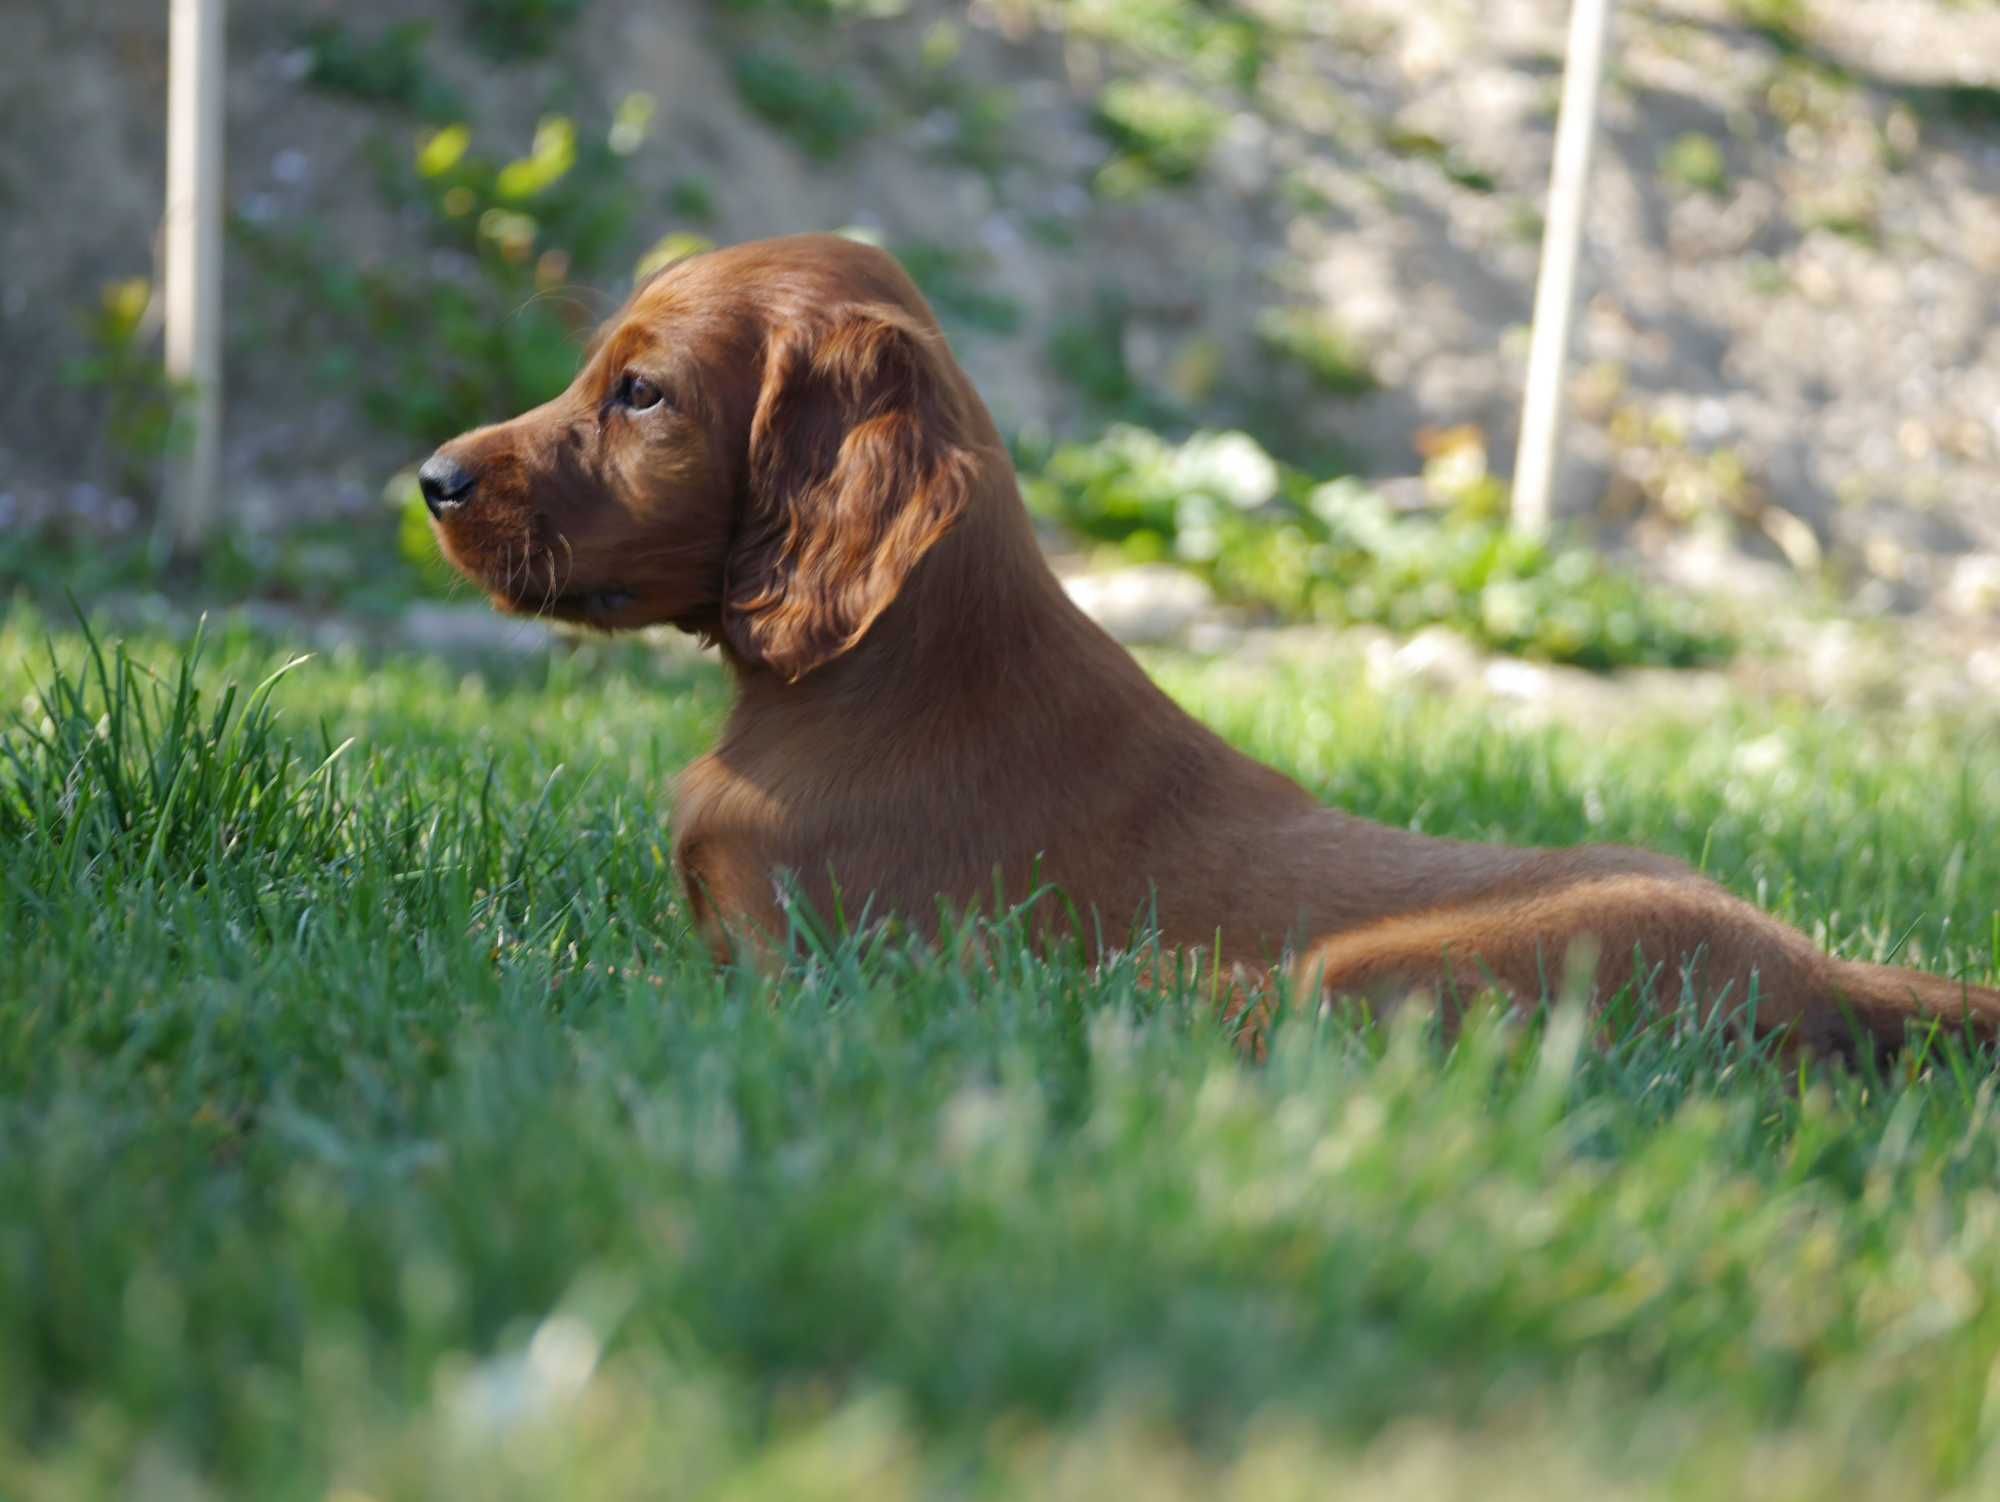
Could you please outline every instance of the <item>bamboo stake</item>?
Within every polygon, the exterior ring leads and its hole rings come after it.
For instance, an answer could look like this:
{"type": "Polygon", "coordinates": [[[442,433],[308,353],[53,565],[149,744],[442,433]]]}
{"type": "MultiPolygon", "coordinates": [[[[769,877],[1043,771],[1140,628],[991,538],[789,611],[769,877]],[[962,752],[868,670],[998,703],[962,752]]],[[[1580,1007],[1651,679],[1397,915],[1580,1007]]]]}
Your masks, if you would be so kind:
{"type": "Polygon", "coordinates": [[[222,206],[225,0],[171,0],[167,184],[165,212],[165,353],[167,374],[184,394],[165,492],[171,541],[177,551],[192,552],[205,538],[216,513],[221,403],[221,332],[222,206]]]}
{"type": "Polygon", "coordinates": [[[1547,534],[1558,466],[1562,409],[1576,291],[1576,277],[1611,0],[1573,0],[1543,243],[1534,305],[1531,343],[1512,499],[1513,525],[1523,534],[1539,537],[1547,534]]]}

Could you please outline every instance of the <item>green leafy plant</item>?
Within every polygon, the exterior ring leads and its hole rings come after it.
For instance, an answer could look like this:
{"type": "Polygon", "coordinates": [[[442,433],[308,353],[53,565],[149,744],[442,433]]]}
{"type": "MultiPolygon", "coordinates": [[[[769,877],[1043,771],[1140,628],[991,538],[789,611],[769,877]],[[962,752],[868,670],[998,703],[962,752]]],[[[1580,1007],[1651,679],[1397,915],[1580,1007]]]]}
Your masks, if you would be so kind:
{"type": "Polygon", "coordinates": [[[142,278],[116,282],[105,288],[98,305],[84,322],[87,353],[63,367],[62,376],[66,385],[89,394],[103,416],[103,435],[123,487],[144,494],[156,484],[158,464],[176,440],[177,422],[184,393],[165,373],[155,341],[156,330],[149,317],[154,293],[150,282],[142,278]]]}
{"type": "Polygon", "coordinates": [[[1175,65],[1209,81],[1254,89],[1272,50],[1273,29],[1263,13],[1232,0],[1014,0],[1054,29],[1115,48],[1144,63],[1175,65]]]}
{"type": "Polygon", "coordinates": [[[1864,179],[1848,178],[1817,191],[1802,194],[1791,206],[1794,219],[1805,230],[1824,230],[1865,246],[1878,247],[1882,239],[1879,194],[1874,184],[1864,179]]]}
{"type": "Polygon", "coordinates": [[[1321,389],[1338,396],[1353,397],[1364,395],[1378,388],[1365,348],[1351,332],[1324,313],[1303,309],[1267,308],[1255,323],[1258,337],[1270,349],[1302,366],[1321,389]]]}
{"type": "Polygon", "coordinates": [[[808,71],[777,51],[762,49],[743,52],[733,62],[730,75],[744,104],[814,160],[829,161],[839,157],[872,127],[871,115],[839,77],[822,71],[808,71]]]}
{"type": "Polygon", "coordinates": [[[1399,155],[1431,162],[1452,182],[1475,192],[1490,193],[1497,190],[1498,182],[1491,172],[1479,165],[1458,146],[1428,131],[1398,126],[1385,131],[1381,140],[1387,149],[1399,155]]]}
{"type": "Polygon", "coordinates": [[[1495,519],[1487,487],[1468,487],[1466,504],[1439,515],[1399,514],[1369,488],[1350,478],[1319,482],[1278,462],[1246,434],[1202,432],[1177,445],[1141,427],[1115,427],[1096,443],[1065,445],[1026,465],[1024,491],[1033,509],[1131,561],[1170,561],[1199,573],[1227,600],[1267,607],[1287,619],[1376,623],[1400,631],[1445,624],[1496,650],[1600,669],[1639,664],[1692,665],[1728,656],[1731,640],[1700,606],[1680,596],[1650,591],[1580,548],[1555,546],[1520,537],[1495,519]]]}
{"type": "Polygon", "coordinates": [[[471,128],[461,124],[438,131],[421,142],[414,154],[385,153],[379,160],[385,195],[393,202],[419,204],[430,211],[430,229],[436,240],[512,268],[525,268],[552,257],[543,271],[604,264],[629,230],[630,198],[624,179],[624,152],[614,149],[609,136],[627,122],[615,122],[606,134],[584,134],[569,115],[552,114],[539,121],[527,154],[507,160],[494,159],[476,150],[471,128]]]}
{"type": "MultiPolygon", "coordinates": [[[[438,553],[413,482],[395,490],[392,507],[264,531],[240,527],[220,528],[176,575],[206,599],[277,601],[310,611],[337,610],[354,617],[394,614],[419,597],[445,598],[459,586],[438,553]]],[[[66,593],[80,599],[157,590],[163,580],[155,542],[142,530],[104,531],[74,524],[64,515],[0,530],[0,596],[12,591],[57,607],[66,593]]]]}
{"type": "Polygon", "coordinates": [[[315,323],[321,375],[330,382],[358,384],[361,407],[383,428],[428,444],[544,400],[565,386],[577,368],[579,324],[588,320],[564,292],[574,278],[607,269],[628,239],[631,198],[625,184],[626,149],[650,112],[627,100],[607,132],[586,134],[566,115],[543,119],[526,154],[508,160],[478,152],[470,127],[459,123],[426,135],[413,153],[382,152],[378,164],[385,199],[423,212],[434,242],[461,257],[455,270],[403,263],[358,268],[330,254],[314,234],[241,225],[238,236],[275,282],[315,287],[304,316],[315,323]],[[357,335],[367,342],[366,360],[353,353],[357,335]]]}
{"type": "Polygon", "coordinates": [[[724,11],[753,16],[774,14],[799,18],[809,21],[839,23],[860,20],[883,20],[905,15],[909,9],[909,0],[717,0],[724,11]]]}
{"type": "Polygon", "coordinates": [[[1973,82],[1955,82],[1918,92],[1918,98],[1934,105],[1937,110],[1949,118],[1970,126],[1990,128],[2000,127],[2000,85],[1973,82]]]}
{"type": "Polygon", "coordinates": [[[1661,176],[1670,184],[1684,191],[1700,192],[1719,196],[1727,192],[1729,176],[1726,159],[1720,146],[1712,136],[1698,132],[1690,132],[1677,137],[1660,155],[1661,176]]]}
{"type": "Polygon", "coordinates": [[[977,275],[978,255],[930,242],[916,241],[895,245],[893,253],[946,322],[979,332],[1006,334],[1018,329],[1022,315],[1019,303],[1005,294],[993,292],[982,286],[977,275]]]}
{"type": "Polygon", "coordinates": [[[1186,185],[1198,176],[1226,121],[1223,112],[1195,91],[1157,78],[1115,80],[1100,92],[1093,107],[1093,124],[1116,150],[1097,176],[1097,189],[1109,197],[1129,197],[1156,185],[1186,185]]]}
{"type": "Polygon", "coordinates": [[[442,122],[463,117],[464,107],[456,91],[442,80],[426,55],[433,28],[427,20],[393,23],[371,38],[362,38],[341,22],[318,24],[305,31],[304,44],[309,60],[307,82],[320,89],[361,100],[401,108],[427,119],[442,122]]]}
{"type": "Polygon", "coordinates": [[[1784,50],[1790,51],[1802,48],[1810,21],[1810,0],[1730,0],[1729,9],[1738,22],[1784,50]]]}
{"type": "Polygon", "coordinates": [[[564,29],[581,15],[589,0],[462,0],[465,27],[474,40],[493,54],[505,58],[535,57],[548,51],[564,29]]]}
{"type": "Polygon", "coordinates": [[[953,133],[942,153],[949,159],[991,177],[1020,156],[1011,134],[1018,106],[1014,94],[1003,87],[984,87],[963,78],[954,80],[945,105],[953,124],[953,133]]]}
{"type": "Polygon", "coordinates": [[[676,218],[695,223],[706,223],[714,219],[717,209],[714,187],[706,178],[698,175],[689,175],[675,180],[668,188],[667,207],[676,218]]]}
{"type": "Polygon", "coordinates": [[[1125,352],[1126,309],[1116,295],[1108,292],[1100,297],[1087,314],[1062,320],[1052,330],[1046,346],[1046,362],[1054,375],[1075,387],[1099,415],[1152,425],[1179,421],[1183,415],[1152,392],[1130,367],[1125,352]]]}
{"type": "Polygon", "coordinates": [[[307,319],[328,341],[319,347],[317,375],[329,385],[352,385],[363,410],[381,428],[427,445],[541,402],[565,386],[577,367],[578,335],[557,306],[530,301],[536,289],[532,275],[510,266],[485,263],[481,274],[464,282],[398,268],[357,269],[326,256],[309,237],[245,233],[243,243],[267,273],[316,288],[307,319]],[[357,339],[366,344],[370,357],[359,360],[352,349],[357,339]]]}

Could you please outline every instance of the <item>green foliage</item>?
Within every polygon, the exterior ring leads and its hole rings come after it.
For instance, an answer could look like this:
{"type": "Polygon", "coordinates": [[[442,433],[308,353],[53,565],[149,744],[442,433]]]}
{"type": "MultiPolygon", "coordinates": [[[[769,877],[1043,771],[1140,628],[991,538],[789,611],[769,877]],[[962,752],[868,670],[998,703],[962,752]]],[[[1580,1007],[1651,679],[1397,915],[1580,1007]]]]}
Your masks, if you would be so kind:
{"type": "Polygon", "coordinates": [[[316,336],[313,374],[328,387],[350,390],[377,427],[432,445],[481,422],[496,420],[546,399],[564,386],[576,368],[578,340],[553,306],[522,303],[533,293],[532,281],[498,268],[469,283],[392,266],[361,271],[327,256],[318,243],[303,235],[282,236],[243,230],[242,244],[267,275],[314,288],[314,298],[302,321],[316,336]]]}
{"type": "Polygon", "coordinates": [[[1230,0],[1028,0],[1048,25],[1072,36],[1099,41],[1131,55],[1135,62],[1178,65],[1209,81],[1254,89],[1274,42],[1270,25],[1259,12],[1230,0]]]}
{"type": "Polygon", "coordinates": [[[1772,67],[1764,88],[1765,102],[1772,115],[1787,126],[1804,125],[1819,129],[1832,129],[1853,118],[1857,105],[1856,96],[1857,82],[1852,72],[1838,61],[1818,52],[1785,50],[1772,67]]]}
{"type": "Polygon", "coordinates": [[[394,106],[439,123],[463,118],[464,106],[455,89],[441,79],[426,54],[433,28],[427,20],[392,23],[366,41],[341,22],[322,23],[308,28],[303,41],[310,60],[306,81],[318,88],[368,102],[394,106]]]}
{"type": "Polygon", "coordinates": [[[731,77],[743,103],[812,159],[833,161],[872,128],[871,116],[840,77],[821,70],[808,71],[776,51],[762,49],[743,52],[732,62],[731,77]]]}
{"type": "MultiPolygon", "coordinates": [[[[457,588],[456,578],[438,555],[422,503],[413,484],[396,494],[394,507],[348,517],[293,524],[269,533],[236,526],[219,530],[203,547],[198,558],[178,568],[173,577],[206,599],[274,601],[312,611],[336,610],[359,618],[401,611],[415,597],[442,597],[457,588]]],[[[64,593],[79,599],[155,592],[164,580],[155,540],[142,532],[106,535],[56,519],[0,530],[0,598],[15,590],[46,605],[59,605],[64,593]]]]}
{"type": "Polygon", "coordinates": [[[624,153],[613,148],[607,133],[584,135],[570,116],[550,115],[539,121],[528,154],[500,162],[475,150],[472,130],[454,124],[426,138],[413,155],[385,154],[380,161],[385,193],[392,202],[419,204],[428,211],[430,231],[439,242],[474,254],[491,264],[521,269],[552,254],[566,266],[603,266],[630,231],[631,196],[624,181],[624,153]]]}
{"type": "Polygon", "coordinates": [[[1196,179],[1227,120],[1223,112],[1197,92],[1156,78],[1115,80],[1100,92],[1093,108],[1093,122],[1116,150],[1097,176],[1097,189],[1109,197],[1130,197],[1159,184],[1184,185],[1196,179]]]}
{"type": "Polygon", "coordinates": [[[1793,216],[1801,229],[1826,231],[1869,247],[1880,246],[1882,235],[1879,196],[1873,183],[1857,177],[1843,180],[1817,192],[1802,195],[1792,206],[1793,216]]]}
{"type": "Polygon", "coordinates": [[[122,486],[136,493],[146,494],[156,486],[158,466],[177,437],[177,422],[184,394],[166,374],[155,341],[156,329],[148,320],[154,292],[148,280],[136,279],[109,284],[84,326],[87,353],[63,367],[63,382],[82,394],[102,412],[103,432],[122,486]]]}
{"type": "Polygon", "coordinates": [[[751,16],[781,15],[822,23],[847,23],[855,21],[892,19],[907,14],[910,0],[716,0],[724,11],[751,16]]]}
{"type": "Polygon", "coordinates": [[[717,212],[714,188],[707,178],[695,174],[675,179],[668,189],[667,204],[669,211],[676,219],[703,225],[713,220],[717,212]]]}
{"type": "Polygon", "coordinates": [[[982,257],[924,240],[895,245],[893,253],[946,323],[983,333],[1005,334],[1015,331],[1021,323],[1021,309],[1017,301],[1004,294],[990,291],[981,285],[978,273],[982,257]]]}
{"type": "Polygon", "coordinates": [[[1677,137],[1660,155],[1660,172],[1667,182],[1684,191],[1701,192],[1719,196],[1727,192],[1729,177],[1726,159],[1719,144],[1709,134],[1690,132],[1677,137]]]}
{"type": "Polygon", "coordinates": [[[1934,105],[1936,110],[1951,119],[1970,126],[1991,128],[2000,126],[2000,86],[1970,82],[1954,82],[1919,92],[1919,98],[1934,105]]]}
{"type": "Polygon", "coordinates": [[[462,0],[465,25],[469,35],[481,46],[498,57],[518,59],[542,55],[550,49],[564,30],[581,16],[589,0],[462,0]]]}
{"type": "Polygon", "coordinates": [[[951,159],[990,176],[1015,160],[1018,154],[1011,134],[1017,106],[1014,94],[1006,88],[981,86],[960,78],[949,90],[948,108],[954,123],[954,134],[944,153],[951,159]]]}
{"type": "Polygon", "coordinates": [[[45,607],[60,607],[65,589],[78,599],[96,599],[111,591],[143,590],[158,572],[158,560],[144,539],[135,534],[109,540],[46,519],[24,524],[17,519],[0,531],[0,602],[15,594],[39,600],[45,607]]]}
{"type": "Polygon", "coordinates": [[[1102,295],[1088,315],[1063,320],[1053,327],[1046,347],[1046,361],[1053,375],[1076,388],[1097,414],[1147,425],[1164,425],[1179,421],[1183,415],[1157,397],[1130,367],[1125,352],[1126,310],[1115,294],[1102,295]]]}
{"type": "Polygon", "coordinates": [[[1810,19],[1810,0],[1729,0],[1729,9],[1739,23],[1765,37],[1783,50],[1794,51],[1803,48],[1810,19]]]}
{"type": "Polygon", "coordinates": [[[1302,365],[1321,389],[1338,396],[1359,397],[1378,388],[1366,351],[1353,334],[1325,314],[1309,310],[1272,308],[1260,315],[1256,327],[1260,341],[1277,353],[1302,365]]]}
{"type": "Polygon", "coordinates": [[[1472,191],[1490,193],[1498,190],[1497,178],[1474,161],[1459,147],[1428,131],[1398,126],[1385,131],[1382,138],[1384,147],[1397,154],[1431,162],[1451,181],[1472,191]]]}
{"type": "MultiPolygon", "coordinates": [[[[980,963],[904,941],[812,936],[778,976],[715,972],[690,929],[663,835],[665,780],[716,734],[723,676],[600,644],[514,667],[344,654],[311,662],[227,631],[193,657],[159,641],[96,645],[18,612],[0,624],[0,703],[26,706],[0,738],[0,1493],[32,1499],[130,1496],[604,1498],[679,1494],[761,1499],[1336,1497],[1491,1497],[1498,1476],[1538,1499],[1991,1495],[2000,1485],[2000,1431],[1984,1393],[2000,1351],[2000,1157],[1989,1059],[1941,1037],[1886,1075],[1789,1069],[1683,1014],[1671,1027],[1478,1017],[1450,1044],[1426,1026],[1286,1010],[1262,1067],[1237,1059],[1198,974],[1150,991],[1130,955],[1098,967],[1033,953],[1004,918],[979,933],[980,963]]],[[[1485,703],[1379,692],[1347,664],[1275,675],[1162,659],[1167,688],[1231,739],[1357,813],[1471,839],[1638,842],[1681,854],[1854,954],[1881,955],[1913,924],[1927,963],[1989,975],[2000,858],[2000,754],[1990,730],[1737,703],[1698,721],[1615,720],[1581,734],[1507,732],[1485,703]],[[1747,743],[1781,748],[1759,771],[1741,761],[1747,743]]]]}
{"type": "Polygon", "coordinates": [[[1601,669],[1637,664],[1690,665],[1727,656],[1728,636],[1686,598],[1648,590],[1579,549],[1559,549],[1523,538],[1502,526],[1485,503],[1441,516],[1399,515],[1357,481],[1317,483],[1281,465],[1244,433],[1201,433],[1177,446],[1140,427],[1118,427],[1096,443],[1060,446],[1026,474],[1024,492],[1037,511],[1135,561],[1169,560],[1198,571],[1227,600],[1264,605],[1291,619],[1378,623],[1400,632],[1443,623],[1496,650],[1601,669]]]}
{"type": "Polygon", "coordinates": [[[348,338],[364,334],[373,354],[349,359],[347,349],[323,350],[321,372],[328,384],[352,388],[368,417],[384,431],[402,433],[417,443],[434,444],[480,423],[498,420],[549,399],[572,379],[579,361],[579,337],[557,305],[534,301],[534,279],[498,265],[471,282],[386,268],[360,271],[315,261],[310,245],[263,240],[252,242],[260,259],[273,270],[290,264],[317,278],[321,296],[315,312],[348,338]]]}
{"type": "Polygon", "coordinates": [[[476,151],[472,129],[460,123],[426,135],[412,155],[383,152],[378,163],[386,199],[421,212],[436,244],[462,258],[454,265],[401,262],[358,268],[336,258],[318,235],[238,225],[239,239],[275,285],[313,288],[300,314],[312,331],[319,376],[329,384],[355,389],[363,409],[380,427],[428,444],[544,401],[568,384],[578,366],[580,313],[567,290],[572,280],[606,270],[629,239],[632,198],[625,181],[626,147],[650,115],[650,101],[634,95],[605,134],[585,134],[565,115],[543,119],[527,154],[505,161],[476,151]]]}
{"type": "Polygon", "coordinates": [[[1507,233],[1511,238],[1528,245],[1539,245],[1546,228],[1544,215],[1540,207],[1531,202],[1517,200],[1507,206],[1507,233]]]}
{"type": "Polygon", "coordinates": [[[372,279],[362,288],[363,303],[370,326],[386,336],[415,328],[428,331],[423,342],[405,336],[391,365],[369,376],[361,396],[367,413],[383,428],[399,430],[424,443],[438,443],[481,422],[499,420],[550,399],[567,385],[579,366],[579,347],[575,331],[554,311],[543,307],[513,308],[517,296],[493,297],[485,287],[465,289],[443,282],[415,285],[372,279]]]}
{"type": "Polygon", "coordinates": [[[964,35],[956,22],[941,18],[924,29],[918,45],[919,69],[906,77],[905,108],[930,120],[948,120],[951,134],[931,149],[934,155],[982,174],[1000,191],[996,178],[1010,165],[1026,165],[1013,135],[1018,106],[1014,89],[985,81],[978,72],[960,66],[964,35]]]}

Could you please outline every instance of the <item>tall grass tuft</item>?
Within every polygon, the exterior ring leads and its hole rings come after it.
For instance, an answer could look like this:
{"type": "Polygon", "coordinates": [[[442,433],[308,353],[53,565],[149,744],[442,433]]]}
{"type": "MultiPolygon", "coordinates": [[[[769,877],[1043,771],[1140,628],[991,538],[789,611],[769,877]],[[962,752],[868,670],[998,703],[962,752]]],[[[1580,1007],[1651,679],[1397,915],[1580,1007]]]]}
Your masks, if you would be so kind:
{"type": "Polygon", "coordinates": [[[308,657],[294,656],[247,691],[234,681],[206,695],[195,680],[204,648],[201,633],[166,677],[140,664],[117,641],[108,646],[84,623],[85,656],[81,665],[65,665],[51,649],[48,672],[0,734],[0,839],[13,863],[26,864],[37,884],[101,883],[135,877],[203,885],[226,867],[273,874],[336,856],[349,811],[339,783],[338,762],[353,740],[333,744],[322,728],[319,750],[307,757],[278,732],[271,691],[308,657]]]}

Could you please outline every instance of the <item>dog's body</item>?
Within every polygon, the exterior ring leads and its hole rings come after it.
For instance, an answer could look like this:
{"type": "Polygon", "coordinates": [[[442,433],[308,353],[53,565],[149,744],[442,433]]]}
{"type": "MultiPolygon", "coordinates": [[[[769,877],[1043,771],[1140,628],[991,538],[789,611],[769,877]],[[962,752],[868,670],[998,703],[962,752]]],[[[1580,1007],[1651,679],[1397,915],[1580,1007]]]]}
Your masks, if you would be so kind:
{"type": "Polygon", "coordinates": [[[1122,943],[1144,918],[1174,950],[1212,946],[1256,971],[1288,961],[1331,992],[1390,1002],[1410,992],[1498,989],[1526,1002],[1553,990],[1582,963],[1602,998],[1634,979],[1634,960],[1662,971],[1669,996],[1690,964],[1704,1000],[1758,998],[1757,1021],[1817,1047],[1899,1043],[1911,1018],[2000,1024],[2000,993],[1917,972],[1842,961],[1670,858],[1611,846],[1539,851],[1427,838],[1329,810],[1186,715],[1068,598],[1040,556],[1000,437],[913,285],[886,255],[834,237],[798,237],[718,251],[671,268],[638,292],[568,392],[542,409],[451,443],[424,470],[445,551],[510,610],[548,613],[612,629],[666,620],[717,639],[738,690],[721,742],[681,778],[675,852],[698,923],[719,958],[782,934],[781,882],[789,877],[817,912],[892,916],[931,931],[941,916],[1055,887],[1067,900],[1041,903],[1045,925],[1084,924],[1086,938],[1122,943]]]}

